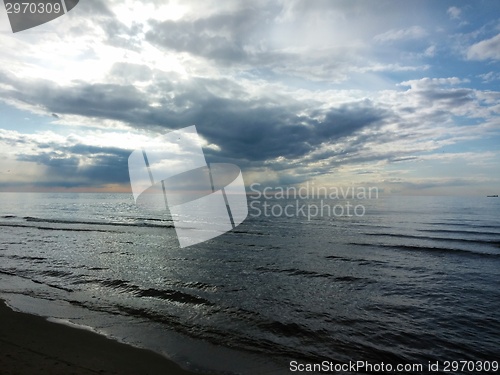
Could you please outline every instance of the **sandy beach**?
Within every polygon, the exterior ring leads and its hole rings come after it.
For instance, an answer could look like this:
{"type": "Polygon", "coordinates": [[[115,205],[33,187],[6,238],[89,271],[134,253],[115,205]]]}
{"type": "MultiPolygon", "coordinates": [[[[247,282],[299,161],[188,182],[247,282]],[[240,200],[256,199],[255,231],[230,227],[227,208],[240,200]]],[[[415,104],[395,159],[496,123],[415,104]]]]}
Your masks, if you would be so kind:
{"type": "Polygon", "coordinates": [[[50,322],[42,317],[16,312],[7,307],[4,302],[0,301],[0,366],[2,375],[47,374],[55,375],[112,374],[139,374],[186,375],[194,373],[182,370],[179,366],[158,354],[116,342],[98,334],[50,322]]]}

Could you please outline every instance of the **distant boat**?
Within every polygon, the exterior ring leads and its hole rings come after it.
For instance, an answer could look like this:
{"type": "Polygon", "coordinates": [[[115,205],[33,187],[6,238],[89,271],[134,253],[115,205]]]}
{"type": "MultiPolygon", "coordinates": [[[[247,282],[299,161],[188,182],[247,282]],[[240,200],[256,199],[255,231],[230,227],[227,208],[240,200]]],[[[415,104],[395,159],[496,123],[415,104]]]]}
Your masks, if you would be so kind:
{"type": "Polygon", "coordinates": [[[498,195],[487,195],[487,197],[498,197],[498,195]]]}

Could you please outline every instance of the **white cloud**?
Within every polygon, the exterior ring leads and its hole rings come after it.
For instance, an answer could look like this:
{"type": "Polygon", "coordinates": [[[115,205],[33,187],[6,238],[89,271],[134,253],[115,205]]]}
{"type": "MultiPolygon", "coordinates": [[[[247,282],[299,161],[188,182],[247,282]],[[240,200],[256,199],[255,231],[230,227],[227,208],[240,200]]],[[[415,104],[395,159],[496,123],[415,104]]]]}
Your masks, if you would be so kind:
{"type": "Polygon", "coordinates": [[[457,77],[439,78],[429,78],[427,77],[422,79],[405,81],[398,84],[401,86],[410,86],[412,89],[417,90],[422,89],[427,90],[432,88],[436,88],[440,87],[444,85],[457,85],[463,83],[470,82],[466,79],[461,79],[457,77]]]}
{"type": "Polygon", "coordinates": [[[447,13],[451,19],[460,19],[461,13],[462,12],[461,9],[454,6],[453,6],[449,8],[448,7],[447,13]]]}
{"type": "Polygon", "coordinates": [[[386,32],[379,34],[374,37],[374,40],[381,42],[390,42],[400,40],[419,39],[424,37],[428,35],[425,29],[419,26],[411,26],[413,27],[402,29],[392,29],[386,32]]]}
{"type": "Polygon", "coordinates": [[[436,52],[436,46],[434,45],[430,45],[424,52],[424,56],[428,57],[432,57],[435,56],[436,52]]]}
{"type": "Polygon", "coordinates": [[[496,60],[500,60],[500,34],[499,34],[489,39],[484,40],[473,45],[468,49],[467,56],[468,60],[486,60],[491,59],[496,60]]]}
{"type": "Polygon", "coordinates": [[[482,79],[484,83],[489,83],[491,82],[500,80],[500,74],[499,72],[495,72],[491,71],[490,72],[478,75],[478,77],[482,79]]]}

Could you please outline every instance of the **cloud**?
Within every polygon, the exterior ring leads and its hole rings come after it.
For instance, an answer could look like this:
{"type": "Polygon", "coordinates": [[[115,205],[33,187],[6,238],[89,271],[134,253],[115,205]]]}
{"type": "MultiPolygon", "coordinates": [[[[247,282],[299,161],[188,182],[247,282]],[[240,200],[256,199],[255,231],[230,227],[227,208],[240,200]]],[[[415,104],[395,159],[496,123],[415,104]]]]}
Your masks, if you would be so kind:
{"type": "Polygon", "coordinates": [[[365,4],[363,11],[355,4],[324,1],[314,2],[306,1],[276,2],[254,2],[251,7],[242,2],[235,2],[229,9],[216,7],[210,12],[190,15],[181,19],[158,20],[152,19],[148,21],[145,41],[169,54],[181,54],[193,69],[213,68],[209,74],[244,73],[261,76],[267,79],[279,79],[298,78],[315,81],[344,82],[354,75],[383,71],[398,71],[421,70],[421,65],[412,61],[408,64],[394,63],[388,50],[381,53],[372,50],[372,35],[381,34],[380,38],[389,40],[421,38],[428,34],[420,25],[406,29],[386,31],[388,26],[398,23],[403,8],[393,6],[389,11],[386,5],[379,9],[365,4]],[[385,18],[386,11],[389,17],[385,18]]]}
{"type": "Polygon", "coordinates": [[[129,180],[128,169],[128,157],[131,151],[112,147],[99,147],[82,144],[78,144],[71,146],[62,146],[54,144],[39,144],[35,152],[30,154],[17,154],[16,161],[35,163],[44,167],[45,180],[53,181],[56,185],[65,187],[80,186],[92,186],[96,187],[108,184],[128,184],[129,180]]]}
{"type": "Polygon", "coordinates": [[[445,86],[455,86],[459,84],[468,82],[468,79],[462,79],[457,77],[439,78],[430,78],[426,77],[421,79],[414,80],[404,81],[399,84],[401,86],[410,86],[414,89],[419,90],[426,89],[434,89],[439,88],[445,86]]]}
{"type": "Polygon", "coordinates": [[[473,103],[477,103],[476,93],[473,89],[452,87],[468,81],[455,77],[449,78],[425,78],[418,80],[412,80],[400,83],[401,86],[409,86],[412,88],[409,92],[417,102],[422,115],[438,115],[446,117],[450,115],[470,115],[478,110],[473,103]]]}
{"type": "Polygon", "coordinates": [[[11,100],[16,100],[35,107],[42,106],[49,112],[61,114],[74,114],[88,117],[107,118],[122,120],[129,118],[129,112],[135,113],[148,106],[148,103],[144,96],[135,86],[105,83],[93,84],[88,84],[81,82],[77,82],[70,86],[61,86],[51,81],[42,79],[19,79],[13,76],[8,76],[0,72],[0,81],[6,83],[11,87],[4,89],[0,88],[0,95],[11,100]]]}
{"type": "Polygon", "coordinates": [[[317,110],[310,116],[299,115],[290,112],[285,108],[258,108],[247,110],[243,107],[238,108],[233,105],[214,114],[216,118],[210,119],[212,126],[204,126],[206,122],[201,123],[199,127],[201,133],[211,142],[221,146],[222,151],[214,156],[229,157],[238,157],[247,161],[260,162],[280,157],[289,160],[304,157],[325,143],[336,142],[345,137],[353,135],[365,128],[380,126],[387,115],[386,110],[378,109],[369,101],[347,103],[335,108],[329,108],[326,112],[317,110]]]}
{"type": "Polygon", "coordinates": [[[54,152],[49,152],[36,155],[19,155],[17,161],[33,162],[45,166],[44,172],[46,176],[53,180],[57,181],[57,185],[62,186],[92,186],[97,187],[109,184],[128,184],[129,180],[128,167],[127,163],[129,152],[124,156],[120,154],[93,154],[85,155],[88,165],[81,165],[82,158],[75,156],[62,156],[58,153],[54,152]],[[68,183],[62,183],[65,179],[68,183]]]}
{"type": "Polygon", "coordinates": [[[447,13],[451,19],[460,19],[461,13],[462,12],[461,9],[454,6],[453,6],[449,8],[448,7],[447,13]]]}
{"type": "MultiPolygon", "coordinates": [[[[288,91],[276,85],[272,91],[266,83],[262,87],[243,81],[238,82],[225,78],[207,78],[195,77],[184,79],[172,72],[167,73],[134,65],[119,65],[111,67],[110,78],[125,68],[138,73],[139,79],[148,78],[147,84],[138,86],[119,84],[91,84],[76,82],[69,86],[62,86],[41,80],[18,80],[15,76],[0,75],[9,87],[9,95],[23,102],[71,117],[77,115],[95,122],[118,120],[139,131],[149,130],[153,136],[194,124],[206,142],[205,151],[208,162],[234,162],[246,170],[268,170],[279,172],[280,181],[303,181],[312,176],[331,173],[342,166],[381,162],[396,163],[413,160],[420,153],[433,151],[471,137],[471,129],[456,127],[452,118],[459,116],[491,117],[490,109],[497,102],[478,97],[475,90],[459,86],[469,81],[457,77],[443,78],[426,78],[401,82],[400,87],[410,87],[405,91],[392,90],[366,98],[357,99],[351,95],[331,97],[304,90],[288,91]]],[[[34,151],[20,151],[18,160],[37,163],[48,168],[47,174],[53,176],[80,176],[80,183],[103,183],[107,179],[115,183],[127,183],[126,158],[127,150],[136,149],[141,142],[132,140],[122,149],[108,137],[97,147],[95,142],[61,139],[56,142],[27,140],[34,151]],[[112,170],[113,165],[120,167],[112,170]]],[[[472,137],[479,137],[489,130],[475,127],[472,137]]],[[[24,142],[21,137],[15,142],[24,142]]]]}
{"type": "Polygon", "coordinates": [[[279,14],[281,7],[268,4],[264,6],[242,6],[233,11],[221,12],[190,20],[180,20],[176,21],[168,20],[163,22],[152,20],[149,23],[150,30],[146,33],[146,40],[161,47],[180,52],[187,52],[226,64],[236,63],[263,64],[289,57],[289,54],[275,52],[264,49],[255,48],[258,36],[261,25],[271,22],[279,14]]]}
{"type": "Polygon", "coordinates": [[[127,82],[142,82],[149,81],[153,77],[153,73],[151,69],[146,65],[137,64],[121,62],[116,62],[118,63],[113,64],[109,73],[111,81],[120,78],[127,82]]]}
{"type": "Polygon", "coordinates": [[[133,127],[168,130],[196,124],[200,134],[216,147],[210,151],[214,158],[231,158],[257,163],[277,157],[294,158],[303,156],[326,142],[333,142],[344,137],[352,135],[366,127],[379,126],[390,112],[377,107],[369,100],[352,100],[343,104],[326,106],[310,101],[300,102],[288,96],[267,97],[248,97],[242,87],[233,82],[225,80],[193,79],[173,85],[169,78],[174,76],[157,77],[154,83],[143,92],[131,85],[101,84],[86,84],[81,82],[68,87],[62,87],[42,80],[18,81],[13,78],[7,79],[13,88],[8,92],[9,96],[25,103],[43,107],[50,112],[88,117],[109,119],[123,121],[133,127]],[[153,100],[148,100],[148,96],[159,96],[159,105],[151,105],[153,100]],[[220,97],[219,93],[233,92],[230,97],[220,97]]]}
{"type": "Polygon", "coordinates": [[[379,42],[392,42],[402,40],[420,39],[428,35],[425,29],[419,26],[411,26],[413,27],[402,29],[392,29],[383,33],[376,35],[373,39],[379,42]]]}
{"type": "Polygon", "coordinates": [[[436,52],[436,46],[434,45],[430,45],[424,52],[424,56],[428,57],[432,57],[435,56],[436,52]]]}
{"type": "MultiPolygon", "coordinates": [[[[121,144],[126,139],[125,135],[106,135],[109,140],[103,140],[102,132],[88,133],[85,137],[73,135],[63,136],[50,132],[30,134],[23,134],[13,131],[0,130],[0,143],[2,151],[0,155],[0,166],[8,166],[12,165],[20,171],[10,177],[9,181],[16,184],[29,182],[33,186],[48,187],[52,186],[67,187],[98,187],[113,184],[118,184],[128,186],[129,181],[128,170],[128,157],[132,150],[125,147],[107,146],[102,146],[98,143],[110,143],[121,144]],[[21,171],[30,171],[32,177],[27,182],[21,171]]],[[[5,177],[0,179],[0,186],[6,182],[5,177]]],[[[140,139],[140,134],[135,136],[140,139]]]]}
{"type": "Polygon", "coordinates": [[[490,60],[488,59],[496,60],[500,60],[500,34],[497,35],[489,39],[481,41],[473,45],[468,49],[467,54],[467,58],[470,60],[490,60]]]}
{"type": "Polygon", "coordinates": [[[482,79],[484,83],[489,83],[491,82],[500,80],[500,74],[499,72],[495,72],[491,71],[490,72],[478,75],[478,77],[482,79]]]}

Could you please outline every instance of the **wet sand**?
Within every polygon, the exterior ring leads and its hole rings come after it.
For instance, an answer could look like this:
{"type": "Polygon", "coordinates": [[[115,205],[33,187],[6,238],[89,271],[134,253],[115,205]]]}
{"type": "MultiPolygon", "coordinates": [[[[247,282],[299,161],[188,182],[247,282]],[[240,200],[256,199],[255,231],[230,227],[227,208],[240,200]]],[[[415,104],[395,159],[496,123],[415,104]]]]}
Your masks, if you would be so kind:
{"type": "Polygon", "coordinates": [[[2,375],[25,374],[41,375],[46,374],[56,375],[111,374],[137,375],[142,374],[182,375],[195,374],[184,370],[171,361],[151,351],[140,349],[117,342],[95,333],[50,322],[41,317],[12,311],[0,299],[0,371],[2,375]]]}

